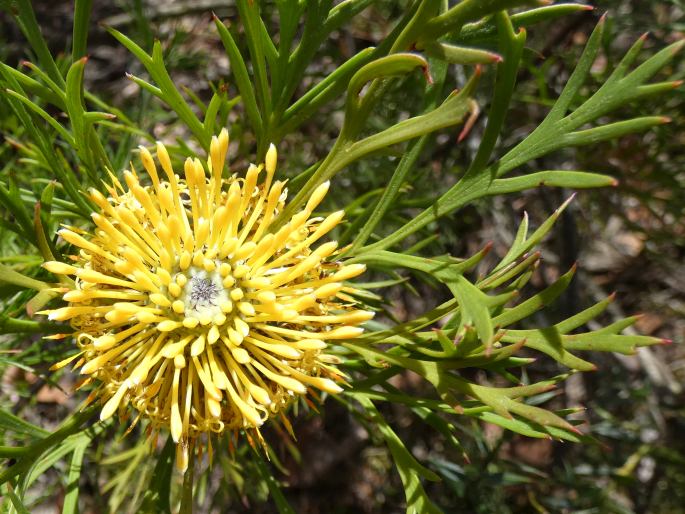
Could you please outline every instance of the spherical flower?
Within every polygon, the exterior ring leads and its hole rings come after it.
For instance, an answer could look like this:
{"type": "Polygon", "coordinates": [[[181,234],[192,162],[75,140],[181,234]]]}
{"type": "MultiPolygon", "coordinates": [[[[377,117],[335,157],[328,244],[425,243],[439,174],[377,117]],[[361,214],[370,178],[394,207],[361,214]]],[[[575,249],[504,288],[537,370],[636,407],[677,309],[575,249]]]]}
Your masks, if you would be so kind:
{"type": "Polygon", "coordinates": [[[315,189],[304,208],[278,229],[272,224],[285,203],[287,192],[284,181],[273,181],[277,155],[272,144],[262,166],[250,165],[244,177],[222,178],[229,137],[225,129],[211,143],[206,169],[198,158],[186,159],[183,179],[174,173],[166,147],[158,142],[155,153],[166,178],[161,178],[151,153],[141,146],[140,157],[152,184],[146,186],[134,169],[124,172],[125,186],[112,176],[107,197],[93,189],[88,194],[99,210],[91,215],[96,228],[90,232],[68,226],[59,232],[62,238],[80,249],[72,263],[48,262],[43,266],[53,273],[74,276],[63,296],[68,306],[42,312],[54,320],[70,320],[79,349],[76,365],[88,381],[98,384],[91,397],[102,402],[101,420],[118,412],[121,419],[135,413],[133,424],[141,418],[149,420],[151,434],[168,427],[177,446],[177,466],[184,471],[188,464],[188,449],[201,434],[245,431],[261,440],[258,428],[312,388],[334,394],[342,390],[335,357],[325,353],[330,341],[355,337],[363,331],[357,325],[373,317],[371,312],[354,308],[356,302],[343,282],[364,272],[364,266],[334,261],[337,242],[318,242],[343,219],[343,210],[322,218],[310,217],[329,189],[328,182],[315,189]]]}

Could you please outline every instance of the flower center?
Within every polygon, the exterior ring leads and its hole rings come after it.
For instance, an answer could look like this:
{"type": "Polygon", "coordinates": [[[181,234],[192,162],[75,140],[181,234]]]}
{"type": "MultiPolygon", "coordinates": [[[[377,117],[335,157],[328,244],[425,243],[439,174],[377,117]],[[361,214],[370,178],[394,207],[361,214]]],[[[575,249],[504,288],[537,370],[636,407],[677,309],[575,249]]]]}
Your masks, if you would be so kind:
{"type": "Polygon", "coordinates": [[[229,301],[229,297],[228,293],[222,284],[222,279],[219,273],[215,272],[208,272],[203,269],[189,269],[185,276],[189,276],[179,300],[184,302],[186,316],[193,316],[201,320],[209,318],[213,319],[222,314],[222,305],[224,305],[229,301]]]}
{"type": "Polygon", "coordinates": [[[156,305],[157,312],[161,312],[162,319],[157,326],[159,330],[166,332],[180,330],[188,335],[204,333],[210,343],[216,341],[224,332],[233,344],[240,344],[249,333],[248,320],[255,315],[254,305],[245,297],[249,285],[248,268],[239,261],[232,266],[227,259],[211,258],[198,252],[191,260],[187,257],[180,259],[176,273],[168,276],[168,285],[159,293],[149,295],[150,303],[156,305]],[[217,329],[225,325],[222,333],[217,329]]]}

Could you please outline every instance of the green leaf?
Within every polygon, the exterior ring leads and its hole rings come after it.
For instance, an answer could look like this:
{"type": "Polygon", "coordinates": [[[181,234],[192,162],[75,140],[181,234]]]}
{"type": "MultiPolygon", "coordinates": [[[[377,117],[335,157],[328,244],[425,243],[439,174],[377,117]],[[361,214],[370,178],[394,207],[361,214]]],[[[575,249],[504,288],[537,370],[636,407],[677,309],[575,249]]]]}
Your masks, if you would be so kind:
{"type": "Polygon", "coordinates": [[[515,414],[542,426],[549,426],[573,432],[578,432],[569,422],[547,410],[523,403],[517,399],[534,395],[555,388],[555,383],[566,377],[562,375],[553,379],[539,382],[531,385],[506,388],[487,387],[465,382],[457,382],[464,393],[477,399],[492,408],[494,412],[504,417],[510,417],[515,414]]]}
{"type": "Polygon", "coordinates": [[[670,118],[662,116],[646,116],[608,124],[593,128],[584,130],[571,132],[565,135],[562,142],[567,146],[579,146],[592,144],[611,139],[615,139],[627,134],[644,131],[655,126],[671,122],[670,118]]]}
{"type": "Polygon", "coordinates": [[[290,202],[274,222],[272,226],[274,230],[288,220],[319,185],[332,177],[338,172],[357,160],[367,155],[387,147],[448,127],[460,124],[469,112],[473,111],[474,103],[470,96],[477,82],[477,73],[464,88],[457,93],[452,93],[439,107],[428,113],[405,120],[379,133],[374,134],[354,143],[339,138],[328,156],[313,175],[290,202]]]}
{"type": "Polygon", "coordinates": [[[12,504],[14,508],[18,514],[30,514],[30,511],[28,509],[17,495],[14,490],[11,484],[5,484],[5,488],[12,504]]]}
{"type": "Polygon", "coordinates": [[[462,276],[461,276],[449,287],[459,302],[462,312],[462,324],[467,324],[473,322],[479,337],[483,343],[488,347],[491,345],[493,336],[493,320],[491,320],[488,307],[488,297],[479,289],[462,276]]]}
{"type": "Polygon", "coordinates": [[[371,214],[365,217],[366,221],[363,227],[358,232],[354,238],[349,253],[353,254],[364,245],[376,227],[382,220],[392,205],[394,200],[400,191],[406,176],[415,166],[425,147],[428,140],[428,136],[423,136],[413,143],[403,155],[390,180],[387,184],[382,195],[371,214]]]}
{"type": "Polygon", "coordinates": [[[257,103],[252,84],[247,69],[245,62],[235,42],[228,29],[220,19],[215,16],[214,21],[220,37],[229,59],[231,66],[231,70],[233,74],[244,105],[246,113],[254,130],[258,137],[262,134],[264,129],[263,122],[257,103]]]}
{"type": "Polygon", "coordinates": [[[60,136],[68,144],[74,148],[76,144],[74,139],[68,131],[59,123],[55,119],[55,118],[31,100],[20,94],[8,88],[5,92],[20,101],[47,122],[60,136]]]}
{"type": "MultiPolygon", "coordinates": [[[[254,79],[252,87],[255,91],[260,110],[262,122],[265,126],[263,132],[268,133],[268,126],[272,111],[271,98],[271,93],[268,81],[266,68],[265,49],[267,45],[272,43],[268,36],[261,30],[262,22],[260,15],[260,3],[248,0],[237,0],[236,4],[244,30],[250,55],[254,79]]],[[[258,145],[260,149],[258,153],[260,157],[265,153],[270,141],[260,140],[258,135],[258,145]]]]}
{"type": "Polygon", "coordinates": [[[164,480],[164,470],[159,470],[159,476],[153,474],[159,461],[151,458],[155,450],[144,438],[140,438],[129,448],[100,460],[101,465],[115,467],[115,473],[108,474],[111,478],[101,486],[101,493],[107,494],[109,499],[108,503],[111,512],[118,512],[122,510],[122,506],[129,502],[144,504],[146,508],[140,507],[139,512],[166,514],[162,507],[163,502],[156,506],[153,502],[144,502],[145,499],[161,500],[166,491],[168,500],[168,482],[165,491],[164,480]],[[157,480],[155,484],[150,483],[157,480]]]}
{"type": "Polygon", "coordinates": [[[544,222],[540,226],[529,238],[527,232],[528,224],[527,215],[524,220],[518,232],[514,242],[505,256],[494,270],[495,271],[501,270],[521,257],[533,248],[545,237],[561,214],[568,206],[573,199],[572,195],[544,222]]]}
{"type": "Polygon", "coordinates": [[[206,133],[214,134],[216,132],[214,126],[216,122],[216,117],[220,109],[222,104],[226,102],[226,93],[220,92],[215,92],[206,110],[203,126],[206,133]]]}
{"type": "Polygon", "coordinates": [[[96,162],[93,153],[93,149],[90,124],[85,118],[85,112],[83,94],[83,84],[84,70],[87,59],[85,57],[72,64],[67,74],[66,95],[66,105],[73,132],[73,139],[77,153],[87,172],[93,184],[99,184],[99,176],[96,170],[96,162]]]}
{"type": "Polygon", "coordinates": [[[550,111],[548,116],[553,119],[561,119],[566,113],[587,78],[592,66],[596,59],[599,52],[604,31],[606,18],[604,16],[597,25],[589,38],[583,51],[572,73],[562,91],[559,97],[550,111]]]}
{"type": "Polygon", "coordinates": [[[89,24],[93,0],[75,0],[74,15],[72,42],[72,61],[74,62],[86,56],[86,52],[89,24]]]}
{"type": "Polygon", "coordinates": [[[141,79],[134,79],[134,81],[165,102],[184,122],[191,131],[205,151],[209,151],[209,147],[212,135],[205,132],[204,125],[198,118],[181,94],[169,74],[164,63],[163,52],[159,41],[154,42],[152,55],[148,55],[142,48],[118,31],[110,27],[106,30],[140,60],[158,87],[147,84],[141,79]]]}
{"type": "Polygon", "coordinates": [[[532,0],[464,0],[444,13],[432,19],[423,29],[420,36],[419,45],[426,41],[433,41],[450,32],[458,33],[466,23],[477,20],[490,14],[520,6],[534,4],[539,2],[532,0]]]}
{"type": "Polygon", "coordinates": [[[490,64],[502,61],[502,57],[495,53],[489,51],[437,42],[430,42],[425,45],[425,51],[427,55],[455,64],[469,65],[482,64],[490,64]]]}
{"type": "Polygon", "coordinates": [[[383,437],[392,455],[403,485],[407,504],[407,514],[439,514],[443,512],[430,501],[424,490],[420,480],[422,478],[433,481],[440,481],[438,475],[418,463],[407,449],[402,441],[387,423],[370,400],[363,396],[355,396],[356,400],[362,405],[367,416],[371,417],[375,427],[383,437]]]}
{"type": "MultiPolygon", "coordinates": [[[[359,2],[342,2],[343,12],[331,25],[327,19],[323,24],[322,22],[328,15],[333,2],[329,0],[320,0],[318,1],[303,2],[305,16],[304,25],[301,30],[301,36],[295,50],[286,58],[284,49],[280,62],[283,69],[277,68],[274,78],[275,85],[274,92],[277,96],[275,98],[275,112],[278,117],[285,110],[304,75],[307,67],[327,36],[337,28],[336,23],[344,20],[356,10],[354,4],[359,2]]],[[[344,89],[346,83],[340,83],[340,92],[344,89]]]]}
{"type": "Polygon", "coordinates": [[[259,474],[266,484],[268,488],[271,497],[276,505],[279,514],[295,514],[295,510],[290,506],[274,476],[272,471],[268,469],[266,464],[262,456],[257,449],[251,447],[253,457],[259,474]]]}
{"type": "Polygon", "coordinates": [[[520,343],[522,339],[526,346],[546,354],[569,368],[581,371],[593,371],[597,369],[595,365],[578,357],[567,351],[564,344],[563,337],[555,327],[550,328],[536,329],[525,331],[507,331],[501,339],[502,342],[520,343]]]}
{"type": "MultiPolygon", "coordinates": [[[[22,471],[19,478],[19,483],[23,492],[27,491],[32,484],[39,478],[44,475],[47,470],[65,457],[79,448],[83,448],[87,447],[95,436],[102,431],[103,426],[101,425],[71,435],[56,444],[52,444],[48,449],[37,458],[34,457],[28,464],[28,468],[25,473],[22,471]]],[[[40,443],[47,442],[47,438],[32,446],[42,449],[46,444],[42,445],[40,443]]],[[[25,455],[20,462],[23,462],[29,457],[25,455]]],[[[29,452],[36,451],[33,447],[29,452]]]]}
{"type": "MultiPolygon", "coordinates": [[[[657,116],[629,120],[591,129],[576,131],[581,127],[636,98],[640,98],[649,92],[658,92],[663,90],[662,84],[652,90],[641,90],[642,84],[675,56],[682,48],[685,42],[680,41],[660,51],[622,79],[617,76],[606,83],[588,100],[568,115],[563,117],[578,89],[582,86],[589,68],[597,53],[603,22],[602,20],[590,39],[581,61],[581,65],[570,78],[559,100],[542,123],[520,143],[508,152],[498,161],[485,168],[481,168],[488,158],[489,150],[476,158],[463,178],[433,202],[431,206],[416,216],[399,230],[366,247],[367,251],[389,248],[428,224],[474,200],[488,195],[494,180],[532,160],[569,145],[587,144],[651,127],[668,120],[657,116]]],[[[457,5],[454,9],[469,9],[475,6],[468,0],[457,5]]],[[[493,146],[499,131],[494,130],[491,136],[493,146]]],[[[506,52],[500,47],[505,60],[500,66],[508,64],[506,52]]],[[[489,146],[481,144],[479,152],[489,146]]],[[[503,116],[504,110],[499,110],[499,115],[503,116]]],[[[499,32],[504,22],[500,22],[499,32]]]]}
{"type": "Polygon", "coordinates": [[[67,477],[67,487],[62,510],[62,514],[78,514],[78,497],[80,488],[79,485],[84,455],[90,440],[86,439],[74,449],[67,477]]]}
{"type": "Polygon", "coordinates": [[[0,313],[0,334],[21,333],[31,333],[38,334],[43,333],[47,334],[60,333],[69,333],[74,330],[68,325],[49,322],[40,322],[28,320],[10,318],[4,313],[0,313]]]}
{"type": "MultiPolygon", "coordinates": [[[[181,499],[178,514],[193,514],[193,495],[194,477],[195,463],[192,459],[183,477],[183,482],[181,490],[181,499]]],[[[190,451],[191,455],[194,452],[190,451]]]]}
{"type": "Polygon", "coordinates": [[[580,442],[584,439],[576,433],[563,430],[553,427],[543,427],[525,419],[502,416],[493,412],[487,411],[478,411],[468,412],[464,414],[487,423],[491,423],[502,427],[513,432],[529,437],[550,439],[552,437],[573,442],[580,442]]]}
{"type": "Polygon", "coordinates": [[[353,116],[349,109],[358,109],[359,105],[363,100],[359,97],[363,86],[374,79],[405,75],[417,68],[421,68],[426,72],[428,68],[428,62],[421,55],[410,53],[397,53],[377,59],[363,66],[353,75],[348,84],[347,89],[347,98],[348,112],[346,116],[353,116]]]}
{"type": "Polygon", "coordinates": [[[27,238],[28,241],[35,244],[35,234],[33,230],[33,225],[26,206],[22,203],[15,184],[11,176],[8,188],[0,181],[0,203],[10,212],[14,215],[17,227],[13,224],[9,226],[13,231],[27,238]]]}
{"type": "Polygon", "coordinates": [[[491,196],[523,191],[537,187],[560,187],[577,189],[596,188],[617,185],[617,181],[612,177],[601,174],[577,171],[555,170],[542,171],[516,177],[501,179],[496,179],[488,190],[488,195],[491,196]]]}
{"type": "Polygon", "coordinates": [[[49,235],[46,228],[43,225],[41,207],[41,202],[36,202],[34,209],[34,227],[36,235],[36,243],[41,255],[45,261],[55,261],[55,256],[53,250],[53,245],[50,239],[48,239],[49,235]]]}
{"type": "Polygon", "coordinates": [[[566,290],[572,279],[575,273],[576,268],[574,265],[567,273],[563,275],[549,287],[513,308],[505,309],[503,313],[493,318],[492,321],[495,325],[502,327],[506,327],[516,322],[531,316],[540,309],[550,304],[555,300],[566,290]]]}
{"type": "Polygon", "coordinates": [[[40,281],[22,274],[3,264],[0,264],[0,283],[4,283],[13,284],[21,287],[33,289],[39,291],[51,287],[50,284],[40,281]]]}
{"type": "MultiPolygon", "coordinates": [[[[465,88],[461,91],[450,95],[441,106],[428,113],[405,120],[383,131],[351,144],[346,154],[342,159],[343,167],[363,156],[395,144],[448,127],[460,124],[473,107],[473,100],[467,95],[471,92],[471,88],[465,88]]],[[[327,172],[326,176],[331,175],[327,172]]]]}
{"type": "Polygon", "coordinates": [[[415,317],[413,320],[400,324],[394,326],[388,329],[374,332],[370,332],[363,334],[355,339],[356,342],[366,345],[378,342],[391,340],[396,336],[405,336],[406,334],[415,332],[433,324],[437,321],[456,311],[459,307],[456,298],[443,303],[434,309],[420,316],[415,317]]]}
{"type": "Polygon", "coordinates": [[[24,90],[48,103],[50,103],[62,110],[66,110],[63,91],[57,93],[48,87],[18,70],[8,66],[4,63],[0,63],[3,75],[11,76],[13,80],[20,85],[20,89],[24,90]]]}
{"type": "MultiPolygon", "coordinates": [[[[552,20],[580,12],[592,10],[592,6],[584,4],[570,3],[562,3],[521,11],[510,16],[513,28],[517,29],[535,24],[552,20]]],[[[458,42],[469,42],[486,40],[496,35],[497,29],[495,24],[491,18],[486,18],[482,20],[474,23],[469,23],[464,26],[457,36],[458,42]]]]}
{"type": "Polygon", "coordinates": [[[429,274],[449,286],[459,279],[462,275],[475,267],[489,252],[490,247],[486,246],[467,260],[460,260],[450,257],[441,257],[429,258],[400,253],[386,251],[366,252],[350,259],[348,263],[362,263],[381,268],[395,269],[399,267],[417,270],[429,274]]]}
{"type": "MultiPolygon", "coordinates": [[[[91,437],[85,431],[81,431],[81,425],[89,419],[97,407],[95,406],[74,414],[62,423],[59,428],[30,446],[25,455],[12,465],[0,472],[0,485],[18,475],[22,475],[24,482],[28,485],[32,482],[31,474],[26,474],[31,468],[34,472],[47,464],[48,468],[56,460],[73,449],[70,445],[80,437],[91,437]],[[54,460],[43,458],[38,462],[39,457],[50,451],[55,456],[54,460]],[[75,433],[77,437],[72,438],[69,444],[60,444],[75,433]]],[[[105,425],[101,424],[90,432],[94,435],[105,425]]]]}
{"type": "MultiPolygon", "coordinates": [[[[0,446],[0,458],[9,458],[14,459],[22,456],[28,451],[27,447],[18,446],[16,447],[0,446]]],[[[7,363],[8,361],[4,359],[0,359],[0,363],[7,363]]]]}
{"type": "Polygon", "coordinates": [[[295,130],[302,122],[308,119],[318,110],[340,94],[340,85],[348,83],[352,75],[362,66],[370,60],[374,52],[374,48],[370,47],[362,50],[339,66],[331,73],[310,89],[300,98],[285,110],[279,127],[274,127],[279,139],[295,130]]]}
{"type": "Polygon", "coordinates": [[[14,432],[14,433],[27,435],[36,438],[42,438],[48,435],[49,432],[18,417],[0,408],[0,427],[4,431],[14,432]]]}
{"type": "Polygon", "coordinates": [[[12,2],[3,1],[3,9],[10,12],[15,18],[24,35],[28,40],[31,47],[38,57],[42,69],[46,71],[51,80],[63,87],[65,83],[62,76],[42,34],[33,10],[32,5],[30,0],[15,0],[12,2]]]}
{"type": "Polygon", "coordinates": [[[141,508],[141,513],[147,513],[154,514],[158,513],[167,514],[171,513],[170,499],[171,485],[171,481],[173,469],[175,445],[170,435],[157,459],[153,474],[142,501],[141,508]]]}

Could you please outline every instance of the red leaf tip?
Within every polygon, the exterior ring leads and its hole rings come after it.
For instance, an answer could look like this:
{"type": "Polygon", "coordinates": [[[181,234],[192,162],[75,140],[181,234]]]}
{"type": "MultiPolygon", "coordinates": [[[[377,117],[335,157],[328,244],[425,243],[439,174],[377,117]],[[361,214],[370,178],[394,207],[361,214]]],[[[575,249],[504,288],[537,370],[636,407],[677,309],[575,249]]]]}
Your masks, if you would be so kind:
{"type": "Polygon", "coordinates": [[[428,66],[423,66],[422,68],[425,79],[429,85],[433,85],[434,81],[430,72],[430,70],[428,66]]]}

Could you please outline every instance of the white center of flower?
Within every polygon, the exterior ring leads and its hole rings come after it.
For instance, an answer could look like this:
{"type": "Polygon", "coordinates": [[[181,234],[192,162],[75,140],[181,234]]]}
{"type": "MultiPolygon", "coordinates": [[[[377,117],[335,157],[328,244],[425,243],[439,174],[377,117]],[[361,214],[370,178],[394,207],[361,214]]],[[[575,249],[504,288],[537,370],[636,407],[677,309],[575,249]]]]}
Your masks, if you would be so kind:
{"type": "Polygon", "coordinates": [[[229,299],[228,293],[222,284],[222,276],[216,271],[208,272],[203,269],[191,267],[186,274],[190,277],[185,285],[181,299],[184,303],[186,307],[186,315],[192,315],[200,319],[207,317],[212,318],[222,313],[221,305],[226,303],[229,299]]]}

